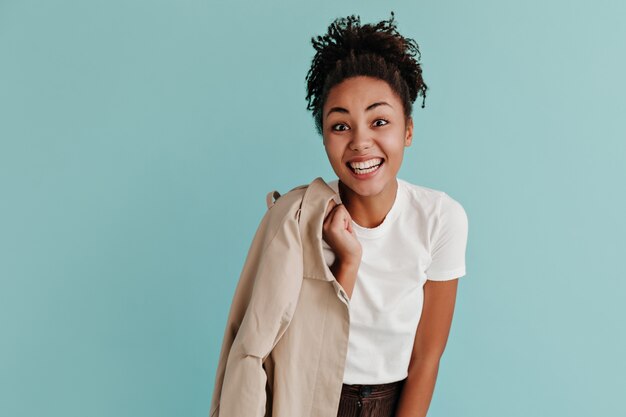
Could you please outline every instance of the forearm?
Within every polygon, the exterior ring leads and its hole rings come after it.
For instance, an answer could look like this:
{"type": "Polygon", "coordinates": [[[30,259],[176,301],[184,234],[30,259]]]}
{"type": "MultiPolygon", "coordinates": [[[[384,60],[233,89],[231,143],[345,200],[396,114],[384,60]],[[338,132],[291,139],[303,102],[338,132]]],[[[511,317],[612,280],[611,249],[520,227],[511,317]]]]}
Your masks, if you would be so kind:
{"type": "Polygon", "coordinates": [[[346,292],[349,298],[351,298],[355,283],[357,278],[357,274],[359,265],[356,263],[337,260],[333,264],[330,268],[333,274],[339,283],[346,292]]]}
{"type": "Polygon", "coordinates": [[[410,366],[407,379],[404,385],[396,412],[395,417],[426,417],[427,413],[433,394],[439,367],[439,360],[433,359],[425,359],[423,360],[417,360],[410,366]]]}

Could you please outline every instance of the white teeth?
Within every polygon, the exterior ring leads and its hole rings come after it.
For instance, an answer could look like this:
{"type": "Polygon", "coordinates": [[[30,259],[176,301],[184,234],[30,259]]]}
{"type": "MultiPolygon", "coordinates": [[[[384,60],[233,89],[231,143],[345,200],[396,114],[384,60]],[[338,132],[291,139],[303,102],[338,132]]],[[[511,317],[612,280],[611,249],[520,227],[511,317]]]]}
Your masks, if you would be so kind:
{"type": "Polygon", "coordinates": [[[373,167],[365,169],[362,170],[357,168],[353,169],[354,172],[360,175],[361,174],[366,174],[375,171],[379,168],[379,165],[373,167]]]}
{"type": "Polygon", "coordinates": [[[358,175],[366,174],[377,170],[381,166],[383,162],[381,158],[375,158],[370,160],[362,162],[353,162],[349,164],[352,170],[358,175]]]}
{"type": "Polygon", "coordinates": [[[370,168],[381,163],[383,159],[379,158],[374,158],[369,160],[361,162],[350,162],[349,165],[353,168],[357,168],[360,170],[367,169],[365,168],[370,168]]]}

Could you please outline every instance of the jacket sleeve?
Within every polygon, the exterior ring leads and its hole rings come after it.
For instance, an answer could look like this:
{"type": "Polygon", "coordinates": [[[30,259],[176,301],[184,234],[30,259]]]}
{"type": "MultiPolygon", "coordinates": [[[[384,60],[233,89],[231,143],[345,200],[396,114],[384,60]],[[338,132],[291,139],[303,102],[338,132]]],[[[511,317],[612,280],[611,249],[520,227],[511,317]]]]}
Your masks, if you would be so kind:
{"type": "Polygon", "coordinates": [[[211,405],[210,417],[261,417],[265,415],[267,402],[266,393],[267,375],[263,367],[263,363],[287,328],[295,310],[302,282],[303,270],[302,246],[296,214],[291,211],[280,220],[278,227],[270,226],[270,216],[277,206],[267,210],[253,239],[233,298],[224,336],[211,405]]]}

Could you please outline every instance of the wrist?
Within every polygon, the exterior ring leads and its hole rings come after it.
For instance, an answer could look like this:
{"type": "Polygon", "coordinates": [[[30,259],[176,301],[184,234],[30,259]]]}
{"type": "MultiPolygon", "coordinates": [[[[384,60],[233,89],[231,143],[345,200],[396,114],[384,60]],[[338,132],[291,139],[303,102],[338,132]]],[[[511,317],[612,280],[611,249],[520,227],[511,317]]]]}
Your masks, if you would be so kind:
{"type": "Polygon", "coordinates": [[[337,258],[333,266],[335,270],[345,272],[356,272],[360,265],[360,259],[350,258],[337,258]]]}

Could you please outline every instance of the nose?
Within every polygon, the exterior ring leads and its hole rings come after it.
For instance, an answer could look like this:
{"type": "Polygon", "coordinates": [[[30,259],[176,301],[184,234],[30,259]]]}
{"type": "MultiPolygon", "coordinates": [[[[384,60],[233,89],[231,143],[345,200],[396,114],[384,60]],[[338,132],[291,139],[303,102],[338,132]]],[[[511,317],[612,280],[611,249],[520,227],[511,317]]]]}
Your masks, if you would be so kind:
{"type": "Polygon", "coordinates": [[[372,139],[369,134],[366,130],[355,130],[355,132],[350,143],[351,150],[359,152],[368,149],[372,146],[372,139]]]}

